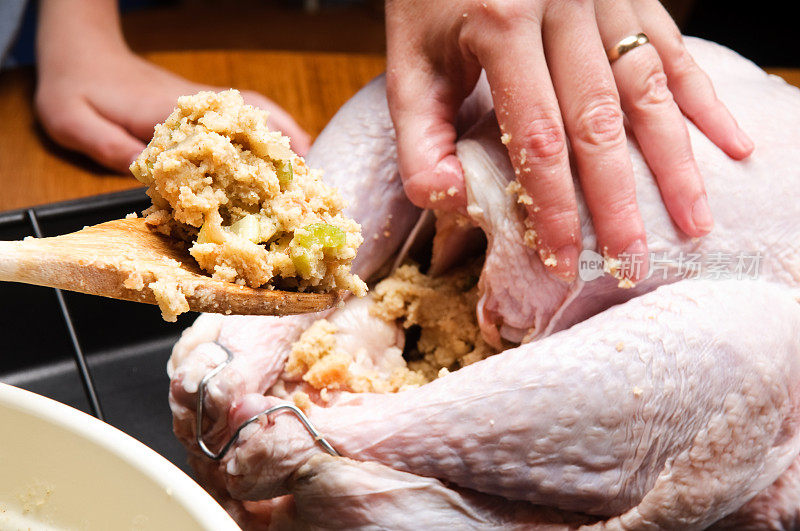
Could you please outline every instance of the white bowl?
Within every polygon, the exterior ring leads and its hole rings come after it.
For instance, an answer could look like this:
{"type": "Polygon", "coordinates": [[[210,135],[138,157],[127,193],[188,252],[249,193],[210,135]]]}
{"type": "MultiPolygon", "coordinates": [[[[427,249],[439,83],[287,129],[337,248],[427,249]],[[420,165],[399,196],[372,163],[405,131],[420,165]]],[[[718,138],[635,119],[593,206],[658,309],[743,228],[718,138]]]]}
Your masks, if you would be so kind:
{"type": "Polygon", "coordinates": [[[157,453],[113,427],[70,407],[38,395],[0,383],[0,529],[57,529],[106,530],[126,529],[193,530],[201,529],[219,531],[239,529],[225,511],[194,481],[157,453]]]}

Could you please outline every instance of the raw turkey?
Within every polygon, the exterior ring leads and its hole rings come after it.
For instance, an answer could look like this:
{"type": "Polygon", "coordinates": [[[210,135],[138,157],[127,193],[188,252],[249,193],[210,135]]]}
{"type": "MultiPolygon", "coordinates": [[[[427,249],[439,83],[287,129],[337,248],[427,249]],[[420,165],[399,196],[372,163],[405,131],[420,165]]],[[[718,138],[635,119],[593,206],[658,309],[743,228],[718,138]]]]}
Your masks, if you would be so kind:
{"type": "MultiPolygon", "coordinates": [[[[486,234],[487,245],[476,312],[485,340],[497,346],[518,345],[421,386],[391,394],[332,392],[325,400],[283,371],[292,343],[320,316],[338,322],[341,347],[360,354],[358,363],[382,372],[402,362],[403,333],[365,311],[365,302],[354,299],[321,315],[278,318],[201,316],[176,345],[169,366],[175,432],[188,449],[199,478],[246,528],[525,528],[566,529],[583,525],[609,529],[794,528],[800,521],[800,201],[800,92],[723,47],[695,39],[686,39],[693,56],[713,79],[717,93],[756,142],[756,152],[743,163],[729,159],[689,123],[693,146],[716,222],[713,232],[701,240],[687,239],[670,221],[653,178],[631,136],[629,143],[651,255],[651,276],[628,290],[612,275],[566,283],[549,275],[527,239],[516,194],[507,192],[513,175],[482,83],[463,112],[462,123],[473,126],[459,140],[458,154],[465,172],[471,221],[486,234]],[[343,457],[328,456],[292,414],[276,414],[249,424],[219,464],[204,457],[195,444],[195,403],[200,378],[226,359],[222,344],[233,354],[233,362],[208,383],[202,436],[212,448],[219,448],[247,418],[288,400],[297,389],[309,393],[308,417],[343,457]],[[703,269],[695,276],[686,264],[698,260],[703,269]]],[[[345,105],[318,139],[308,158],[350,201],[349,214],[362,224],[365,240],[354,266],[362,278],[383,275],[421,215],[402,195],[383,79],[376,79],[345,105]]],[[[472,233],[440,220],[432,268],[457,261],[472,233]]],[[[585,250],[596,248],[591,222],[581,206],[585,250]]]]}

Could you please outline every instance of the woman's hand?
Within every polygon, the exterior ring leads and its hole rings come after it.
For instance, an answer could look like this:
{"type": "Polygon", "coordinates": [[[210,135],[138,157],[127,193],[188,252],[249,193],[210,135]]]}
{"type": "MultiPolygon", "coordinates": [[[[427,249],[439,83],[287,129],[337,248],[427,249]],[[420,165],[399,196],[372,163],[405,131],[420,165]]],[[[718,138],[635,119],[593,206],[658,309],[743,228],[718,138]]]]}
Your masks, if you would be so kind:
{"type": "MultiPolygon", "coordinates": [[[[115,2],[107,0],[60,0],[42,2],[38,40],[38,83],[36,93],[36,109],[46,131],[59,145],[82,152],[103,165],[127,174],[129,165],[153,135],[153,126],[164,120],[172,110],[179,96],[205,90],[222,89],[189,81],[148,62],[129,51],[121,36],[115,2]]],[[[302,153],[309,148],[309,137],[291,116],[273,102],[258,93],[243,91],[246,102],[269,111],[271,125],[291,137],[294,149],[302,153]]]]}
{"type": "MultiPolygon", "coordinates": [[[[466,201],[461,167],[455,156],[455,115],[477,82],[482,69],[486,71],[498,119],[517,177],[534,202],[526,207],[538,237],[537,244],[541,258],[560,278],[574,279],[581,246],[580,225],[567,145],[571,147],[580,182],[595,225],[599,249],[609,256],[647,257],[646,234],[637,206],[632,166],[626,147],[623,110],[659,185],[664,203],[675,223],[690,236],[703,236],[714,226],[702,180],[695,162],[683,113],[726,154],[740,160],[752,152],[753,144],[715,94],[709,79],[686,51],[678,29],[657,0],[461,0],[446,2],[419,0],[387,0],[388,73],[387,78],[390,109],[397,133],[401,173],[409,199],[421,207],[456,210],[463,209],[466,201]],[[644,31],[651,42],[635,48],[610,64],[606,52],[622,39],[644,31]]],[[[646,266],[637,273],[638,279],[646,274],[646,266]]]]}

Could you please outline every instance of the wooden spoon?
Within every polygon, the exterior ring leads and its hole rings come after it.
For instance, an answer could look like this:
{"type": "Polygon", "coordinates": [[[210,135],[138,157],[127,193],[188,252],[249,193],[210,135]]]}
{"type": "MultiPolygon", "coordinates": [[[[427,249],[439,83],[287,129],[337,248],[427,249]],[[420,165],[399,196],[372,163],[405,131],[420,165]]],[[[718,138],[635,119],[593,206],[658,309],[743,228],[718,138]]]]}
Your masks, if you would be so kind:
{"type": "Polygon", "coordinates": [[[164,287],[183,294],[191,311],[233,314],[280,315],[316,312],[332,307],[339,299],[338,293],[304,293],[245,287],[211,278],[202,272],[181,243],[151,231],[141,218],[116,220],[85,228],[77,232],[55,237],[17,241],[0,241],[0,280],[47,286],[118,299],[155,304],[161,300],[164,311],[164,287]],[[154,281],[158,282],[155,293],[151,285],[154,281]]]}

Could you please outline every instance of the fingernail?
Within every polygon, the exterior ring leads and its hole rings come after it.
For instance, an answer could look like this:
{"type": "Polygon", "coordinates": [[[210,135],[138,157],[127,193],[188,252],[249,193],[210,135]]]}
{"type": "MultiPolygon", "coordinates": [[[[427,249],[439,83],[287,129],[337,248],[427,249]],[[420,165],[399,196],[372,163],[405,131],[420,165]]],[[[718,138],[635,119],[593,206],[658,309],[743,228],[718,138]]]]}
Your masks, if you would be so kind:
{"type": "Polygon", "coordinates": [[[637,239],[627,247],[621,254],[625,254],[627,256],[633,256],[640,257],[647,253],[647,249],[646,245],[642,239],[637,239]]]}
{"type": "Polygon", "coordinates": [[[692,207],[692,219],[697,230],[704,233],[710,232],[714,225],[713,217],[705,194],[696,200],[692,207]]]}
{"type": "Polygon", "coordinates": [[[750,137],[741,129],[738,130],[737,138],[739,146],[743,153],[750,153],[754,148],[754,143],[750,137]]]}
{"type": "Polygon", "coordinates": [[[577,246],[573,245],[567,245],[560,248],[553,253],[547,254],[543,252],[540,253],[544,264],[553,274],[564,281],[571,282],[575,280],[577,264],[579,253],[577,246]]]}
{"type": "Polygon", "coordinates": [[[646,243],[642,239],[637,239],[626,247],[621,255],[625,256],[626,264],[623,264],[623,276],[632,280],[638,281],[646,275],[649,268],[649,264],[647,252],[648,252],[646,243]]]}

